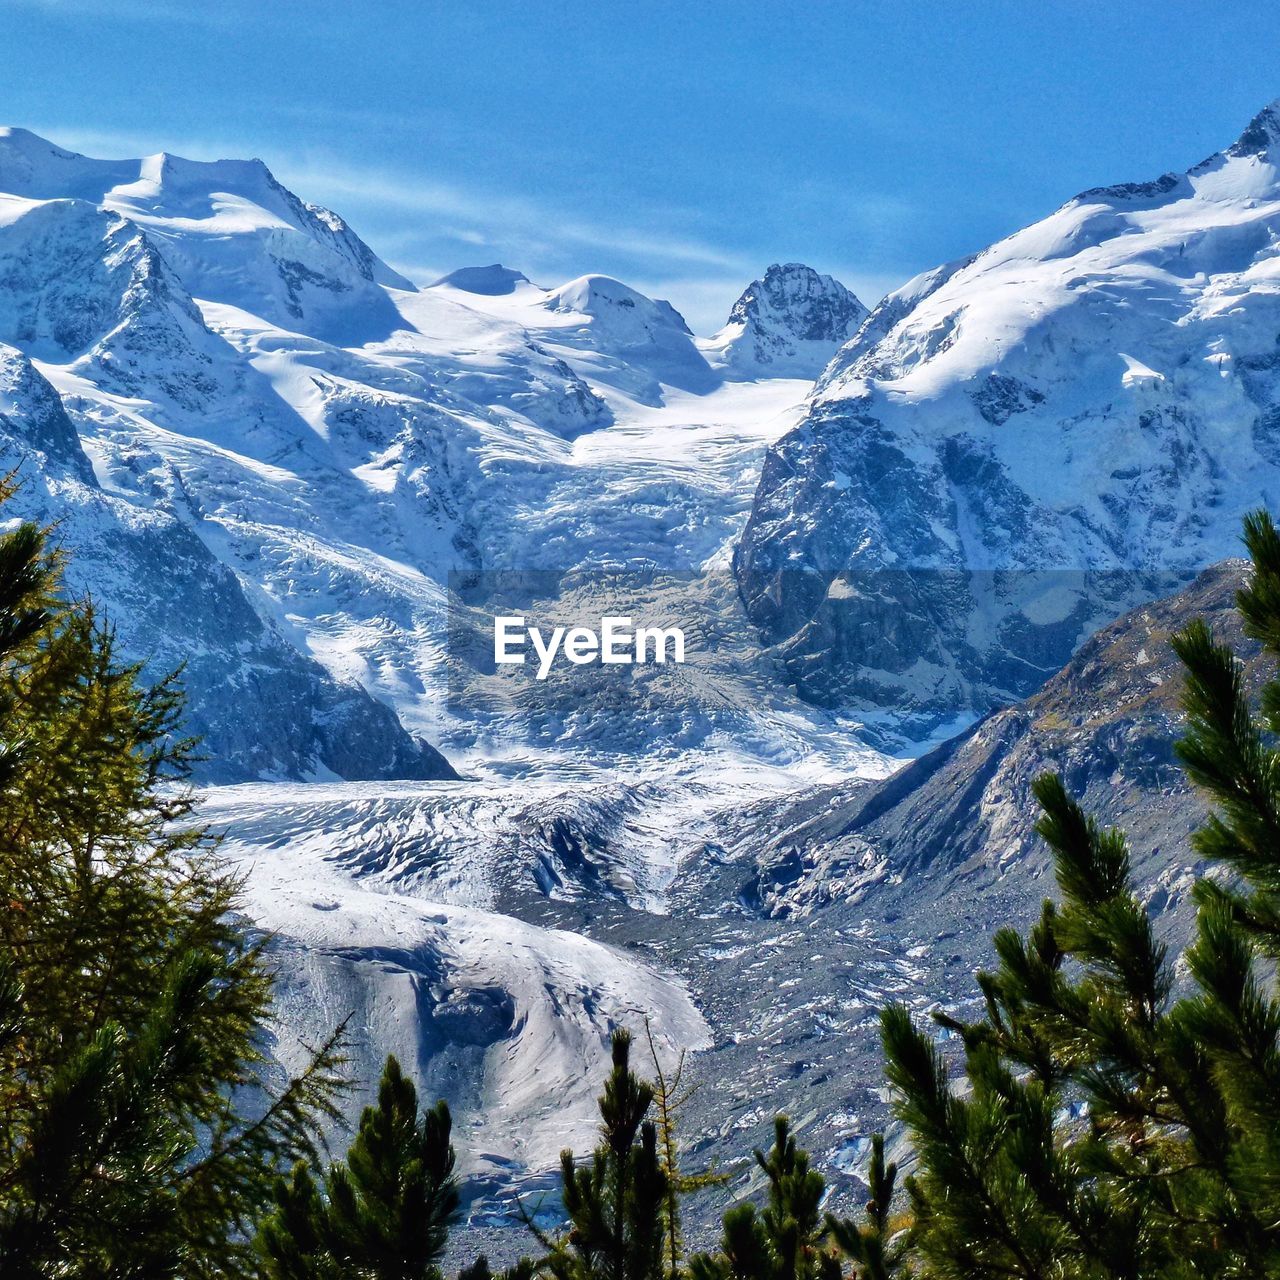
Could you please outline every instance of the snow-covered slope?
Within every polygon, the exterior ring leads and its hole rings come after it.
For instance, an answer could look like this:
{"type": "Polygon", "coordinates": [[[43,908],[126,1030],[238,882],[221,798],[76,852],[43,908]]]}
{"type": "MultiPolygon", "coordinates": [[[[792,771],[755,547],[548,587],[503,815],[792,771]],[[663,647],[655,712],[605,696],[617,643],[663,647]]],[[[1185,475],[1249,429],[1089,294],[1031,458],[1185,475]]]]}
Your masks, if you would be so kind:
{"type": "Polygon", "coordinates": [[[147,232],[149,241],[194,296],[239,307],[285,328],[301,327],[335,340],[363,340],[395,323],[395,310],[379,285],[411,290],[411,283],[382,263],[334,212],[303,202],[280,185],[260,160],[199,162],[163,153],[137,161],[100,161],[66,151],[25,130],[0,129],[0,169],[4,192],[32,201],[70,200],[117,215],[147,232]]]}
{"type": "Polygon", "coordinates": [[[1129,602],[1169,588],[1169,574],[1184,574],[1234,552],[1243,511],[1280,498],[1280,105],[1262,111],[1237,143],[1181,175],[1085,192],[1043,220],[974,256],[918,278],[884,300],[822,376],[804,422],[771,449],[735,564],[752,617],[786,653],[790,671],[808,696],[837,705],[914,705],[925,717],[972,711],[1035,686],[1090,630],[1129,602]]]}
{"type": "Polygon", "coordinates": [[[18,474],[19,486],[5,513],[56,522],[54,538],[69,551],[68,588],[108,606],[108,619],[157,672],[182,669],[189,702],[188,727],[202,738],[209,756],[203,772],[212,781],[250,776],[378,778],[438,778],[452,774],[442,756],[406,734],[389,707],[374,700],[360,685],[336,682],[319,664],[295,648],[251,607],[241,582],[163,502],[132,503],[103,490],[57,393],[25,355],[0,343],[0,467],[18,474]]]}

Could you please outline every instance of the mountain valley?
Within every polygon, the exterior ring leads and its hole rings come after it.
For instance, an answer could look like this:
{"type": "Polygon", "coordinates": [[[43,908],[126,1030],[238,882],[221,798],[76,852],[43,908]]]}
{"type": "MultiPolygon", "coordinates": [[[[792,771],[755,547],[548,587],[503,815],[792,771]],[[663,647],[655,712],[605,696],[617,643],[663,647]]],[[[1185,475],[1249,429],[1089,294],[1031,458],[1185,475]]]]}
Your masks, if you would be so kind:
{"type": "Polygon", "coordinates": [[[87,594],[154,678],[182,666],[192,729],[203,737],[202,813],[245,878],[246,912],[272,934],[281,977],[274,1054],[285,1067],[350,1013],[354,1114],[391,1050],[454,1109],[471,1233],[504,1257],[520,1243],[512,1195],[546,1192],[562,1146],[588,1146],[611,1027],[649,1028],[664,1059],[687,1051],[700,1088],[684,1119],[693,1154],[730,1172],[729,1195],[755,1183],[743,1156],[785,1109],[844,1204],[857,1201],[872,1134],[888,1116],[878,1059],[877,1008],[895,998],[918,1012],[971,1009],[995,927],[1028,922],[1054,885],[1035,832],[1030,780],[1052,767],[1102,820],[1126,827],[1159,928],[1180,937],[1201,805],[1174,764],[1179,677],[1167,638],[1195,615],[1245,647],[1233,607],[1241,515],[1280,502],[1280,106],[1270,106],[1234,144],[1183,174],[1087,192],[987,250],[922,275],[869,308],[838,281],[798,262],[773,264],[745,288],[719,333],[695,336],[674,306],[601,274],[544,287],[506,265],[471,266],[416,284],[377,256],[340,216],[289,193],[260,161],[91,160],[20,129],[0,130],[0,447],[19,484],[7,514],[51,523],[68,554],[68,589],[87,594]],[[492,662],[492,615],[511,610],[561,621],[625,613],[687,627],[694,656],[681,667],[581,668],[536,687],[492,662]]]}

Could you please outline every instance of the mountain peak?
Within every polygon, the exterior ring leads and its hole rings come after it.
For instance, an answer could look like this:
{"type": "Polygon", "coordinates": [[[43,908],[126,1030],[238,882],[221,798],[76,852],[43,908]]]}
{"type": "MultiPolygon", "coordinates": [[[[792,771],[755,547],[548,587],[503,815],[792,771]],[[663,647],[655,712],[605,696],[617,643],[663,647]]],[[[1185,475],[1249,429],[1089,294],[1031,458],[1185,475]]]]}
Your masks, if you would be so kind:
{"type": "Polygon", "coordinates": [[[263,160],[257,158],[241,159],[193,160],[165,150],[143,158],[138,162],[139,180],[160,186],[185,187],[213,190],[224,187],[237,194],[258,196],[283,190],[263,160]]]}
{"type": "Polygon", "coordinates": [[[686,321],[668,300],[650,297],[613,277],[590,273],[563,284],[545,295],[540,305],[553,316],[554,340],[559,344],[589,349],[605,358],[594,363],[593,373],[646,404],[662,404],[662,385],[698,392],[706,391],[719,380],[698,348],[686,321]]]}
{"type": "Polygon", "coordinates": [[[75,157],[77,153],[71,152],[57,146],[47,139],[26,128],[17,126],[0,126],[0,143],[13,148],[40,153],[53,153],[65,157],[75,157]]]}
{"type": "Polygon", "coordinates": [[[1224,153],[1232,157],[1265,155],[1275,143],[1280,142],[1280,97],[1269,103],[1256,114],[1236,141],[1224,153]]]}
{"type": "Polygon", "coordinates": [[[761,323],[769,310],[785,318],[795,337],[804,340],[834,340],[847,326],[847,318],[857,313],[865,315],[867,310],[851,291],[831,276],[821,274],[805,263],[771,264],[760,279],[752,282],[740,296],[730,313],[729,322],[761,323]]]}
{"type": "Polygon", "coordinates": [[[434,281],[431,287],[448,286],[464,292],[484,296],[503,296],[513,293],[519,285],[531,283],[523,273],[498,263],[485,266],[470,266],[457,269],[434,281]]]}
{"type": "Polygon", "coordinates": [[[0,126],[0,191],[28,199],[44,200],[74,198],[99,203],[104,192],[119,183],[136,179],[138,161],[98,161],[59,146],[24,127],[0,126]]]}
{"type": "Polygon", "coordinates": [[[163,151],[141,158],[97,159],[64,149],[23,128],[0,128],[0,192],[43,204],[74,200],[121,217],[144,234],[191,297],[235,306],[279,325],[341,342],[363,342],[372,334],[388,332],[400,322],[381,286],[411,291],[414,285],[381,261],[335,212],[304,202],[282,185],[261,159],[194,160],[163,151]]]}
{"type": "Polygon", "coordinates": [[[615,278],[600,274],[586,274],[562,285],[549,295],[544,305],[552,311],[581,313],[620,331],[649,333],[653,329],[673,329],[686,336],[691,332],[680,313],[667,300],[650,298],[615,278]]]}
{"type": "Polygon", "coordinates": [[[862,302],[840,282],[800,262],[772,263],[760,278],[751,283],[734,304],[725,327],[712,343],[724,352],[724,362],[750,371],[768,366],[771,372],[816,377],[842,344],[852,337],[869,312],[862,302]]]}

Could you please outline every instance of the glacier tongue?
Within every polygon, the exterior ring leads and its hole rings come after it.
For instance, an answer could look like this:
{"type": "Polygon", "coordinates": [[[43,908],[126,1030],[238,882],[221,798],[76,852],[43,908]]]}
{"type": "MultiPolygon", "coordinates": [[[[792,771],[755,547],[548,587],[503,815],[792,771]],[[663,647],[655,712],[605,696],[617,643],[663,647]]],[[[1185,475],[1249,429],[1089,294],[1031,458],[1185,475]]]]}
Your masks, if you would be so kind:
{"type": "MultiPolygon", "coordinates": [[[[640,958],[574,933],[424,894],[393,865],[388,882],[367,887],[366,869],[351,860],[352,838],[362,831],[361,847],[372,858],[398,830],[405,855],[430,864],[440,860],[430,835],[447,836],[451,812],[479,801],[501,812],[493,797],[473,798],[472,784],[425,785],[371,801],[364,789],[237,787],[214,793],[204,816],[229,833],[224,851],[249,870],[247,906],[255,921],[275,934],[274,953],[281,971],[275,1053],[284,1066],[299,1066],[306,1049],[349,1015],[355,1108],[370,1097],[388,1051],[416,1073],[431,1096],[448,1097],[460,1121],[458,1139],[466,1174],[507,1189],[513,1177],[551,1168],[564,1146],[589,1146],[596,1126],[595,1095],[612,1026],[628,1025],[643,1039],[646,1017],[663,1055],[710,1046],[708,1027],[683,985],[640,958]],[[302,840],[279,838],[296,825],[302,840]]],[[[450,856],[460,864],[469,856],[460,847],[450,856]]]]}

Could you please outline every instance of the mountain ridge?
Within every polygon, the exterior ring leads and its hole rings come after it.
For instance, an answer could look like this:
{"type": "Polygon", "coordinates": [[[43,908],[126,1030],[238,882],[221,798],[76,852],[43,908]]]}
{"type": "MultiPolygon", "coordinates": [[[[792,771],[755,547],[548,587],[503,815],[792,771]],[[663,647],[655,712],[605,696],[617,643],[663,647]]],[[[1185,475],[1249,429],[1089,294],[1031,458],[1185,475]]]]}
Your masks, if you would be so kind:
{"type": "Polygon", "coordinates": [[[1258,142],[1278,117],[1269,106],[1235,143],[1176,179],[1087,191],[982,252],[924,273],[884,298],[818,379],[805,421],[770,449],[734,565],[746,607],[806,697],[856,713],[886,712],[898,701],[919,711],[919,730],[1027,693],[1100,622],[1233,551],[1244,510],[1280,501],[1280,455],[1273,440],[1280,396],[1280,271],[1271,246],[1280,230],[1280,174],[1258,142]],[[875,594],[902,596],[880,614],[890,634],[922,612],[938,641],[913,675],[909,652],[856,641],[858,601],[875,594]],[[1050,582],[1048,570],[1078,577],[1050,582]]]}

